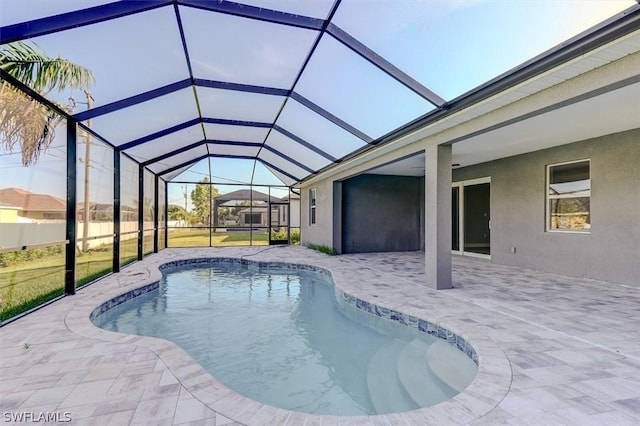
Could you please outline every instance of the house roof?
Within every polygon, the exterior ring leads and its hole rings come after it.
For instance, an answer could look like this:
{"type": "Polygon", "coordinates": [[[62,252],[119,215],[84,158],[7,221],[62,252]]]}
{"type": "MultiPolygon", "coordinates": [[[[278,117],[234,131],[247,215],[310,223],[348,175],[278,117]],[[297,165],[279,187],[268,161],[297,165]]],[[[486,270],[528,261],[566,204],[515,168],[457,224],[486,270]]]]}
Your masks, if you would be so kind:
{"type": "MultiPolygon", "coordinates": [[[[71,59],[93,70],[97,83],[91,89],[95,102],[86,110],[76,110],[72,116],[99,137],[169,181],[196,163],[206,160],[210,175],[223,174],[225,161],[249,161],[249,182],[255,184],[259,170],[266,170],[289,186],[362,151],[391,140],[404,131],[433,122],[504,89],[595,48],[611,37],[621,37],[636,29],[640,6],[632,0],[582,2],[578,11],[572,1],[536,2],[444,2],[333,0],[290,2],[271,0],[247,0],[243,2],[190,0],[53,2],[33,8],[29,2],[8,0],[0,2],[0,45],[20,40],[34,40],[48,53],[71,59]]],[[[47,95],[51,101],[65,102],[71,94],[51,92],[47,95]]]]}
{"type": "Polygon", "coordinates": [[[41,194],[33,193],[27,190],[12,187],[0,189],[0,205],[11,206],[24,210],[33,211],[66,211],[66,201],[48,194],[41,194]]]}
{"type": "Polygon", "coordinates": [[[281,201],[285,201],[296,200],[300,200],[300,195],[294,192],[291,192],[290,195],[286,195],[280,198],[281,201]]]}
{"type": "Polygon", "coordinates": [[[268,202],[269,200],[274,203],[280,201],[280,199],[258,191],[245,189],[242,189],[231,192],[217,196],[215,199],[218,205],[226,204],[231,201],[257,201],[268,202]]]}
{"type": "Polygon", "coordinates": [[[240,214],[255,213],[263,213],[267,211],[267,207],[265,206],[254,206],[251,208],[246,208],[239,211],[240,214]]]}

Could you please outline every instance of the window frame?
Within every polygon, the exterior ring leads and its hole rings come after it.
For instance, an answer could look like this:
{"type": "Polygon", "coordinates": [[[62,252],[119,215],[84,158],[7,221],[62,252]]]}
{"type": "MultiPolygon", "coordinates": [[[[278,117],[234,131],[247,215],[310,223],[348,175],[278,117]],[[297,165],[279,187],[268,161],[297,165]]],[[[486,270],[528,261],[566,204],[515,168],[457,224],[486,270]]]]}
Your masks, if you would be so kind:
{"type": "Polygon", "coordinates": [[[311,226],[317,224],[317,189],[312,187],[309,191],[309,225],[311,226]]]}
{"type": "MultiPolygon", "coordinates": [[[[555,199],[572,198],[586,198],[584,197],[553,196],[549,194],[549,191],[551,183],[551,170],[553,167],[579,163],[585,162],[588,163],[589,177],[589,199],[591,200],[592,196],[591,191],[591,182],[592,178],[591,165],[591,158],[584,158],[582,159],[574,160],[556,163],[548,164],[546,166],[545,197],[545,232],[554,233],[562,233],[587,235],[591,234],[591,228],[585,229],[555,229],[551,228],[551,214],[550,210],[551,200],[555,199]]],[[[591,217],[591,206],[589,206],[589,217],[591,217]]],[[[591,220],[589,220],[589,225],[591,225],[591,220]]]]}

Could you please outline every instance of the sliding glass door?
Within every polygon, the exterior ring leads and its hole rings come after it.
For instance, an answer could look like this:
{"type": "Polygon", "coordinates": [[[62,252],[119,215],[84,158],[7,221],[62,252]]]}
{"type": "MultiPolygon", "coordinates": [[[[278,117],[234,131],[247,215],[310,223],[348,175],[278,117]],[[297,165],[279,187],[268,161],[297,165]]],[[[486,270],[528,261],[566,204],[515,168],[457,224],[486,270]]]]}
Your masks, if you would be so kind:
{"type": "Polygon", "coordinates": [[[490,178],[483,178],[470,181],[456,182],[452,188],[452,251],[458,254],[485,257],[489,257],[491,253],[490,236],[490,178]]]}

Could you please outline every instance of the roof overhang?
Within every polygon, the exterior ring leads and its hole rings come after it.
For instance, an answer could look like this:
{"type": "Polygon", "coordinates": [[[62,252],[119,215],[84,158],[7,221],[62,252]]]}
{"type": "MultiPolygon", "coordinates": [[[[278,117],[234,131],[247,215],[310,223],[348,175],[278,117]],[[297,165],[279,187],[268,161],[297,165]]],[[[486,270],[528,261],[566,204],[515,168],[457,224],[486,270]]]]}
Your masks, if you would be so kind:
{"type": "MultiPolygon", "coordinates": [[[[461,106],[451,108],[438,117],[426,118],[377,146],[363,151],[300,182],[297,187],[304,186],[330,177],[340,179],[364,172],[370,173],[420,176],[424,174],[424,147],[434,144],[452,144],[452,163],[467,166],[633,129],[640,127],[640,109],[637,101],[640,95],[640,13],[630,19],[626,34],[612,38],[606,35],[606,43],[586,43],[599,46],[563,62],[545,59],[552,67],[529,77],[526,69],[520,70],[524,78],[505,88],[496,80],[495,94],[488,96],[491,86],[468,94],[468,99],[459,99],[461,106]],[[389,160],[393,152],[398,152],[395,160],[389,160]],[[478,101],[471,102],[477,95],[478,101]]],[[[563,56],[560,51],[554,54],[563,56]]]]}

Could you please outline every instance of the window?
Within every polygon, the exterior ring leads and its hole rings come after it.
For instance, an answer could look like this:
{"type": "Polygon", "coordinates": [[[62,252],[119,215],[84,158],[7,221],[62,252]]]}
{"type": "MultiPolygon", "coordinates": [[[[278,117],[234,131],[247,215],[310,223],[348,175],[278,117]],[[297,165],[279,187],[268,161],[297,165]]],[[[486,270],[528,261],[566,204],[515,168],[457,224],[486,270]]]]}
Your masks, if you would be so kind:
{"type": "Polygon", "coordinates": [[[249,214],[245,214],[244,217],[244,224],[247,225],[251,225],[253,224],[260,225],[262,220],[261,213],[253,213],[249,214]]]}
{"type": "Polygon", "coordinates": [[[547,166],[547,231],[584,232],[589,232],[591,227],[590,222],[590,159],[552,165],[547,166]]]}
{"type": "Polygon", "coordinates": [[[309,221],[310,225],[314,225],[316,222],[316,189],[310,189],[309,192],[309,206],[310,204],[309,221]]]}

